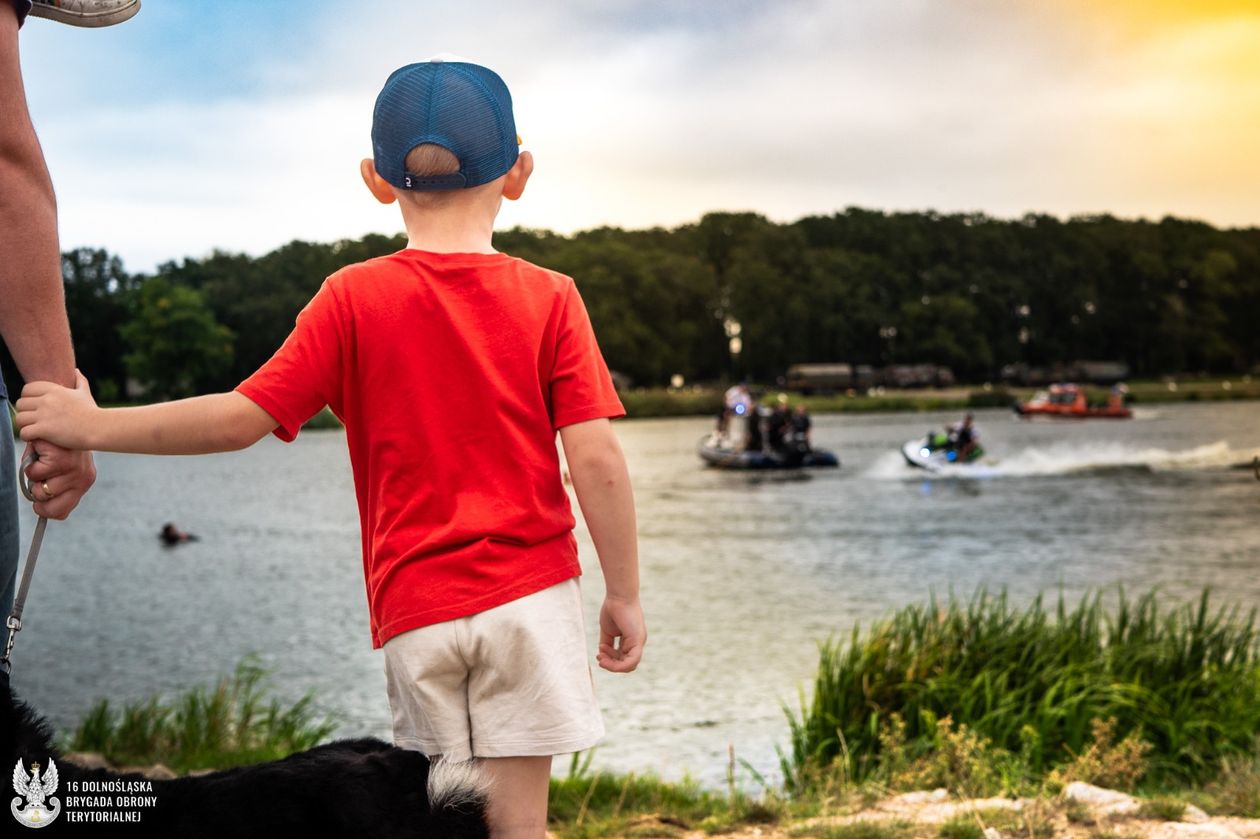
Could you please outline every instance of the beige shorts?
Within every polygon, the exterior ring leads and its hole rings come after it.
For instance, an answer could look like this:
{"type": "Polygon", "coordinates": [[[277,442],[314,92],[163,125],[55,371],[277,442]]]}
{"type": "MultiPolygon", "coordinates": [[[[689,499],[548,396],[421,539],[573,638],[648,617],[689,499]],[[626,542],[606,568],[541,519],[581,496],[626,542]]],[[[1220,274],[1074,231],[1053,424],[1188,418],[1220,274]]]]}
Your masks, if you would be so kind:
{"type": "Polygon", "coordinates": [[[399,633],[383,645],[388,695],[393,717],[395,745],[453,759],[564,754],[592,747],[605,735],[588,658],[581,594],[577,576],[551,587],[473,615],[399,633]]]}

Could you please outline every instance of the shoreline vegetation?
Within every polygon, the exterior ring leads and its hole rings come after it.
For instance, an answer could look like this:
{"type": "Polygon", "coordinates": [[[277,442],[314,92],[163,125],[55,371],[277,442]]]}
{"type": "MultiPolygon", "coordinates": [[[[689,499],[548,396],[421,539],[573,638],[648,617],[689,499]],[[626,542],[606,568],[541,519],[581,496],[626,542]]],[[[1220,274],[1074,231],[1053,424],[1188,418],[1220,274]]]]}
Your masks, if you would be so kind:
{"type": "MultiPolygon", "coordinates": [[[[1206,588],[1195,602],[1173,603],[1155,589],[1134,597],[1120,589],[1087,593],[1073,605],[1061,592],[1053,604],[1039,596],[1024,605],[980,588],[968,600],[933,598],[819,643],[819,667],[808,697],[802,688],[797,709],[785,706],[787,746],[779,751],[783,782],[771,783],[730,748],[726,790],[704,789],[693,780],[665,781],[651,774],[593,771],[591,752],[573,755],[566,774],[551,780],[550,830],[562,839],[720,835],[828,839],[979,839],[983,837],[1260,836],[1260,635],[1255,610],[1213,606],[1206,588]]],[[[201,772],[278,756],[323,741],[334,728],[330,719],[316,720],[309,695],[289,708],[261,700],[258,665],[245,662],[213,691],[198,689],[169,704],[153,698],[113,713],[103,701],[63,743],[76,761],[136,764],[159,761],[182,772],[201,772]],[[190,748],[171,751],[180,740],[190,748]]]]}
{"type": "MultiPolygon", "coordinates": [[[[897,390],[882,388],[838,393],[806,395],[772,386],[753,383],[752,387],[767,404],[781,392],[786,394],[792,404],[803,404],[813,413],[917,412],[982,408],[1010,408],[1015,402],[1028,400],[1040,388],[1026,387],[1009,388],[987,385],[897,390]]],[[[1232,379],[1216,378],[1139,381],[1129,383],[1128,403],[1135,406],[1181,402],[1260,400],[1260,379],[1244,376],[1232,379]]],[[[676,416],[716,416],[722,402],[723,390],[698,387],[678,389],[645,389],[623,390],[619,394],[630,418],[676,416]]],[[[1090,403],[1105,404],[1109,388],[1085,386],[1085,392],[1090,403]]]]}
{"type": "MultiPolygon", "coordinates": [[[[804,404],[812,414],[946,411],[985,408],[1006,408],[1031,397],[1037,389],[1031,387],[969,386],[923,389],[872,389],[868,391],[805,395],[755,383],[751,386],[767,401],[784,392],[793,405],[804,404]]],[[[1128,404],[1140,407],[1161,404],[1260,400],[1260,379],[1246,375],[1233,378],[1187,378],[1129,382],[1128,404]]],[[[715,417],[722,402],[723,388],[708,386],[694,386],[681,388],[635,388],[618,391],[629,418],[638,419],[702,416],[715,417]]],[[[303,430],[339,430],[343,426],[329,408],[325,407],[303,425],[303,430]]],[[[1085,391],[1090,404],[1104,404],[1108,394],[1108,388],[1086,386],[1085,391]]],[[[134,403],[102,403],[111,406],[129,405],[134,403]]]]}
{"type": "MultiPolygon", "coordinates": [[[[1032,387],[968,386],[932,389],[872,389],[868,391],[805,395],[771,386],[754,385],[767,402],[783,391],[793,404],[805,404],[812,414],[896,412],[917,412],[1009,407],[1017,401],[1028,400],[1037,389],[1032,387]]],[[[1128,404],[1138,407],[1172,403],[1260,400],[1260,378],[1244,376],[1232,378],[1188,378],[1129,382],[1128,404]]],[[[697,386],[681,388],[637,388],[618,391],[629,419],[699,416],[715,417],[722,403],[723,389],[714,387],[697,386]]],[[[303,427],[310,429],[338,429],[342,425],[326,407],[303,427]]],[[[1105,403],[1109,390],[1104,387],[1085,387],[1087,398],[1091,403],[1105,403]]]]}

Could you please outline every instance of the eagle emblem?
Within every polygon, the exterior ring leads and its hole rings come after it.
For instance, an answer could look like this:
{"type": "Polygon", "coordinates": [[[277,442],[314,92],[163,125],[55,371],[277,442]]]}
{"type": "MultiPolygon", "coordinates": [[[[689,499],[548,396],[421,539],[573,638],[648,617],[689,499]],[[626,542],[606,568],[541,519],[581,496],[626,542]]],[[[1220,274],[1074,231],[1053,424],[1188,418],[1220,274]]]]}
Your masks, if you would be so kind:
{"type": "Polygon", "coordinates": [[[25,826],[37,828],[49,824],[59,815],[61,808],[59,800],[51,797],[57,790],[59,781],[57,769],[54,761],[49,759],[47,768],[40,778],[40,765],[32,762],[32,772],[28,776],[20,757],[13,771],[13,787],[18,796],[11,801],[11,811],[16,819],[25,826]],[[46,799],[52,807],[45,805],[46,799]],[[18,806],[23,803],[26,798],[25,806],[18,806]]]}

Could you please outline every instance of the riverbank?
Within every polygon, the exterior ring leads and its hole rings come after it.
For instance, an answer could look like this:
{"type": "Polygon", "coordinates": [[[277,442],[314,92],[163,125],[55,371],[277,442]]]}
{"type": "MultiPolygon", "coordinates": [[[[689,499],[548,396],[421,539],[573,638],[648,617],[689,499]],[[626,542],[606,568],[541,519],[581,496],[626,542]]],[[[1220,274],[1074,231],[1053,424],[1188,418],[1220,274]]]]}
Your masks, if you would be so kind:
{"type": "MultiPolygon", "coordinates": [[[[793,404],[804,404],[813,414],[961,410],[972,408],[1010,407],[1014,402],[1028,400],[1038,388],[961,387],[893,390],[884,388],[824,395],[787,393],[793,404]]],[[[1260,380],[1246,376],[1239,378],[1211,378],[1128,382],[1129,402],[1133,405],[1242,400],[1260,400],[1260,380]]],[[[629,417],[639,418],[673,416],[715,416],[721,405],[722,393],[719,389],[696,387],[677,389],[656,388],[623,390],[619,394],[629,417]]],[[[1092,402],[1105,403],[1109,389],[1102,387],[1086,387],[1087,398],[1092,402]]],[[[772,387],[762,387],[762,394],[771,395],[780,392],[772,387]]]]}
{"type": "MultiPolygon", "coordinates": [[[[702,839],[719,835],[737,839],[995,839],[1006,837],[1093,839],[1208,837],[1212,839],[1260,839],[1257,795],[1260,790],[1260,764],[1256,764],[1211,788],[1156,791],[1133,795],[1080,781],[1039,789],[1035,794],[972,796],[942,787],[898,792],[874,784],[789,799],[770,789],[753,798],[732,787],[726,795],[701,790],[691,783],[664,783],[649,776],[592,774],[585,768],[550,783],[549,834],[557,839],[702,839]]],[[[112,764],[100,753],[66,753],[62,759],[88,768],[140,773],[156,781],[181,777],[162,763],[145,766],[112,764]]],[[[185,773],[190,777],[210,774],[215,770],[203,769],[185,773]]]]}
{"type": "MultiPolygon", "coordinates": [[[[875,389],[832,394],[787,394],[793,405],[804,404],[812,414],[844,413],[916,412],[1003,407],[1031,398],[1038,388],[964,387],[917,389],[875,389]]],[[[1128,382],[1130,404],[1136,406],[1173,403],[1260,400],[1260,380],[1245,376],[1232,379],[1218,378],[1142,381],[1128,382]]],[[[619,395],[629,418],[716,416],[722,402],[721,389],[696,386],[688,388],[638,388],[621,390],[619,395]]],[[[326,407],[305,426],[316,429],[340,428],[340,424],[326,407]]],[[[1087,399],[1092,403],[1105,404],[1109,389],[1102,387],[1086,387],[1087,399]]],[[[781,391],[765,386],[759,388],[764,395],[775,395],[781,391]]]]}
{"type": "MultiPolygon", "coordinates": [[[[654,774],[593,769],[593,753],[575,755],[550,788],[551,830],[561,839],[714,835],[840,839],[961,837],[1260,836],[1260,643],[1255,610],[1211,606],[1206,589],[1196,601],[1171,605],[1153,589],[1137,598],[1100,590],[1072,605],[1063,600],[1018,605],[980,589],[971,598],[913,604],[821,646],[813,690],[801,696],[799,713],[785,707],[789,745],[780,754],[784,781],[771,783],[729,749],[725,787],[662,779],[654,774]]],[[[307,699],[278,714],[289,721],[275,729],[244,729],[237,722],[260,717],[259,668],[243,665],[211,694],[197,690],[181,701],[130,704],[117,716],[103,708],[89,717],[67,745],[68,759],[90,765],[163,763],[143,769],[161,777],[229,767],[308,748],[330,730],[310,713],[307,699]]]]}
{"type": "Polygon", "coordinates": [[[642,836],[693,839],[717,835],[740,839],[996,839],[1007,837],[1082,839],[1119,839],[1123,837],[1214,837],[1218,839],[1247,839],[1260,836],[1260,819],[1238,814],[1237,807],[1201,793],[1133,795],[1076,780],[1055,791],[1044,790],[1035,795],[970,797],[944,788],[899,792],[870,788],[833,795],[824,799],[790,801],[766,795],[759,799],[736,797],[681,806],[678,798],[687,796],[687,790],[665,789],[658,791],[660,806],[652,807],[632,793],[619,797],[613,808],[590,804],[573,812],[558,795],[553,782],[550,831],[558,839],[635,839],[642,836]]]}

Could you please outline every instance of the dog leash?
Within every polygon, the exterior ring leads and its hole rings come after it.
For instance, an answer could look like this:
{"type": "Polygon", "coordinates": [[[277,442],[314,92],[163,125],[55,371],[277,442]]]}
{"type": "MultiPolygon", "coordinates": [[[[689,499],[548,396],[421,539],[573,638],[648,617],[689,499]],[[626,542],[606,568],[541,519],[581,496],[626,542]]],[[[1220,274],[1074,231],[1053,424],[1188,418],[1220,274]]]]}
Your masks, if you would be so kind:
{"type": "MultiPolygon", "coordinates": [[[[41,516],[37,522],[24,567],[21,581],[15,597],[13,609],[6,622],[8,633],[3,655],[0,659],[0,673],[7,679],[11,671],[11,652],[15,642],[17,632],[22,628],[21,618],[25,601],[33,576],[34,569],[42,543],[48,519],[41,516]]],[[[33,451],[22,461],[19,473],[19,486],[25,498],[33,503],[36,501],[30,479],[25,470],[39,458],[33,451]]]]}

